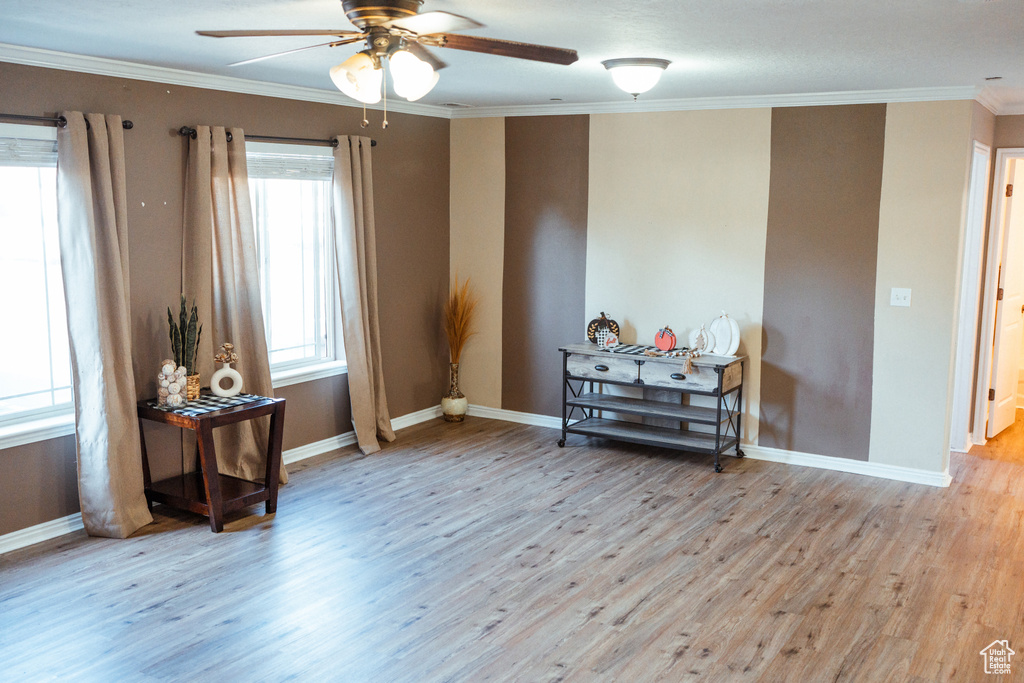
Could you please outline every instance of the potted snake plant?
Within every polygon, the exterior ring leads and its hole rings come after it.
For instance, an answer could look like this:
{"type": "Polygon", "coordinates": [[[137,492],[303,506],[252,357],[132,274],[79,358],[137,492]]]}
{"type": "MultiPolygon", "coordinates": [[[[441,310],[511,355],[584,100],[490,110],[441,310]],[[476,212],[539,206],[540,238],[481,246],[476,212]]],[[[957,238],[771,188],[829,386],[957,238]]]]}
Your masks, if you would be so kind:
{"type": "Polygon", "coordinates": [[[190,310],[186,305],[186,296],[182,294],[180,300],[180,310],[177,323],[170,308],[167,309],[169,328],[169,334],[174,360],[177,366],[185,367],[187,379],[187,400],[194,400],[198,398],[200,393],[200,376],[197,366],[197,355],[203,326],[199,323],[197,307],[194,300],[190,310]]]}

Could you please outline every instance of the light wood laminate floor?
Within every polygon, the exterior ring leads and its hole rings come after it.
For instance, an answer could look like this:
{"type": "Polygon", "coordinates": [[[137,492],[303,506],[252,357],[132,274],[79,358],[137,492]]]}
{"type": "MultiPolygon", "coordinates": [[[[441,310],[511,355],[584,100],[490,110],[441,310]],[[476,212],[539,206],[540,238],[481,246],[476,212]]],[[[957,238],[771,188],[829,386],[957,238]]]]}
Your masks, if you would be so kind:
{"type": "Polygon", "coordinates": [[[725,473],[714,474],[710,458],[574,437],[560,450],[553,430],[471,418],[459,426],[436,421],[401,431],[400,440],[371,458],[345,453],[294,466],[275,516],[234,515],[218,535],[199,517],[157,507],[156,522],[124,542],[76,534],[0,557],[0,679],[100,681],[744,681],[896,681],[999,680],[983,674],[981,648],[1005,637],[1019,653],[1014,681],[1024,672],[1024,431],[1019,427],[972,456],[953,455],[954,485],[945,489],[764,462],[727,459],[725,473]]]}

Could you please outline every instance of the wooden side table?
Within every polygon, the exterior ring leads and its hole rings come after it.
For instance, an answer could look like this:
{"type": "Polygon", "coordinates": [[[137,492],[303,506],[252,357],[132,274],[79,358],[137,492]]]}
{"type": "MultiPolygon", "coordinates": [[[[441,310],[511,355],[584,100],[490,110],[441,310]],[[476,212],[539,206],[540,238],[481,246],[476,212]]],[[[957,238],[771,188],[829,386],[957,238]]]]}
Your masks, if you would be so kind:
{"type": "Polygon", "coordinates": [[[266,514],[275,513],[277,504],[285,407],[285,399],[241,394],[227,399],[205,394],[199,399],[179,408],[158,407],[156,399],[143,400],[137,403],[145,490],[148,503],[157,502],[208,516],[213,532],[223,531],[223,514],[266,501],[266,514]],[[267,416],[271,416],[265,478],[262,484],[219,473],[212,430],[221,426],[267,416]],[[142,419],[178,426],[196,432],[198,470],[155,482],[151,480],[142,419]]]}

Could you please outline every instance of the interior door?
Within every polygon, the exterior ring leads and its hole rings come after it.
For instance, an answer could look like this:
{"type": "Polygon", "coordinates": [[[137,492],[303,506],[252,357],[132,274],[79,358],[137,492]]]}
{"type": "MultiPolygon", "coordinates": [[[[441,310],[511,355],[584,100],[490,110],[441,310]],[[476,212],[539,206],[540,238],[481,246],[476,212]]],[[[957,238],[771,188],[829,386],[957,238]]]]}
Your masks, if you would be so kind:
{"type": "MultiPolygon", "coordinates": [[[[991,438],[1013,424],[1015,416],[1022,341],[1024,330],[1024,251],[1024,204],[1018,200],[1015,211],[1013,196],[1003,198],[1004,234],[999,287],[1002,291],[1002,298],[997,304],[992,380],[992,397],[989,413],[987,437],[991,438]]],[[[1019,191],[1024,191],[1024,171],[1024,160],[1010,159],[1005,182],[1012,184],[1019,191]]]]}

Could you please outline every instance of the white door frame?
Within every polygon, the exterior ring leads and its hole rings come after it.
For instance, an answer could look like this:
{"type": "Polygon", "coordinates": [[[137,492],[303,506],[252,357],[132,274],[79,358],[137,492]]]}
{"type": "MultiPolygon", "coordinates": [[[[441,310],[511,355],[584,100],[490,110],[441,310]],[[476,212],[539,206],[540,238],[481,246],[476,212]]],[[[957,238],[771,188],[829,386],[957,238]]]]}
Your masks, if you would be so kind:
{"type": "Polygon", "coordinates": [[[1003,212],[1004,186],[1008,161],[1011,157],[1024,160],[1024,148],[1005,148],[997,150],[992,186],[991,214],[986,262],[986,272],[983,314],[981,322],[979,357],[976,380],[975,415],[972,430],[972,438],[975,444],[984,444],[989,405],[988,396],[991,381],[996,310],[996,297],[1003,239],[1003,212]]]}
{"type": "Polygon", "coordinates": [[[970,421],[972,392],[974,385],[974,365],[982,284],[982,272],[985,255],[985,222],[990,185],[991,147],[974,140],[965,221],[960,299],[960,317],[955,360],[953,406],[951,422],[950,449],[959,452],[967,452],[973,444],[970,421]]]}

